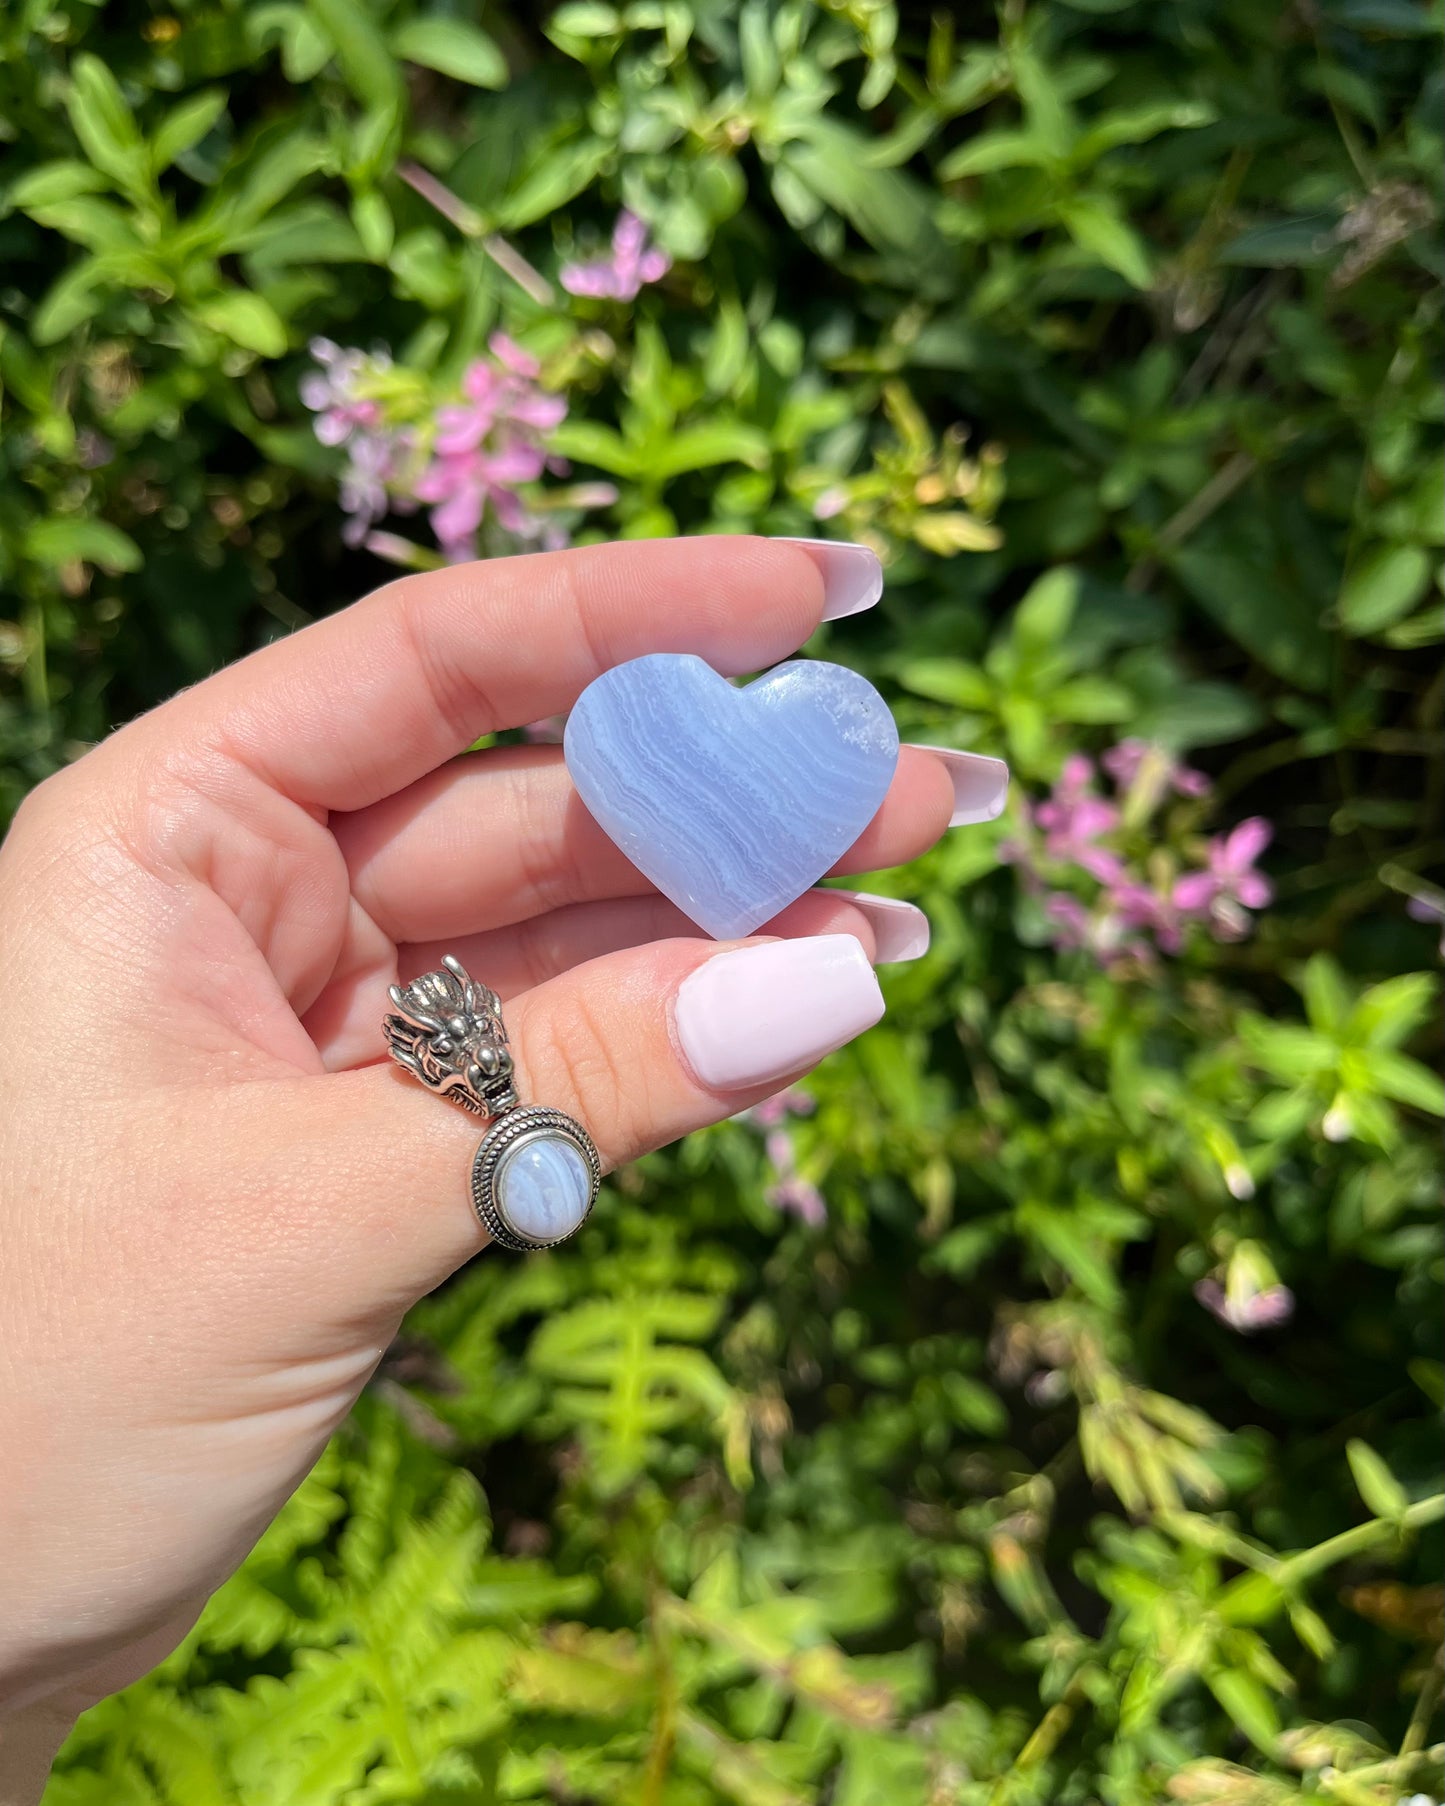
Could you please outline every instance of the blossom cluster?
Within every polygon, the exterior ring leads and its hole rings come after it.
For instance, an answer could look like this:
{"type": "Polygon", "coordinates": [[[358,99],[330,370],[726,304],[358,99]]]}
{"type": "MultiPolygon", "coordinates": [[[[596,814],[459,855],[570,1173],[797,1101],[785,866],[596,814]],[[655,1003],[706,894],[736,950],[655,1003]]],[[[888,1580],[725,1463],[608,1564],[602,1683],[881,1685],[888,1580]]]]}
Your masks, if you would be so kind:
{"type": "Polygon", "coordinates": [[[618,215],[612,236],[610,256],[565,265],[558,274],[562,287],[575,296],[628,301],[635,299],[643,286],[659,281],[671,267],[671,258],[660,249],[650,245],[647,227],[635,214],[625,210],[618,215]]]}
{"type": "Polygon", "coordinates": [[[546,450],[546,437],[567,415],[566,399],[541,387],[539,362],[500,331],[489,340],[488,353],[467,365],[458,394],[437,401],[417,373],[397,369],[384,348],[368,352],[316,338],[310,348],[315,365],[299,386],[302,401],[315,415],[314,431],[322,444],[344,448],[347,458],[340,490],[347,544],[365,543],[375,522],[389,510],[406,515],[425,505],[443,558],[454,563],[476,556],[479,532],[486,518],[517,544],[558,544],[550,522],[529,503],[526,488],[549,471],[561,474],[567,467],[546,450]]]}
{"type": "Polygon", "coordinates": [[[1023,832],[1000,848],[1003,857],[1017,865],[1027,886],[1040,901],[1049,937],[1058,948],[1086,949],[1103,962],[1122,955],[1148,960],[1158,953],[1178,954],[1190,926],[1202,927],[1220,941],[1238,940],[1250,932],[1252,912],[1269,904],[1273,889],[1255,864],[1273,837],[1270,823],[1256,816],[1202,843],[1176,833],[1162,815],[1171,798],[1201,801],[1211,793],[1209,779],[1156,746],[1129,738],[1103,754],[1099,768],[1086,755],[1071,755],[1050,795],[1027,811],[1023,832]]]}
{"type": "MultiPolygon", "coordinates": [[[[565,397],[542,386],[540,362],[505,333],[496,332],[485,353],[468,364],[456,393],[437,395],[428,377],[396,366],[385,348],[366,351],[317,337],[310,345],[313,366],[300,382],[300,400],[313,413],[316,439],[347,454],[340,487],[345,540],[403,564],[422,565],[435,556],[393,533],[372,531],[386,513],[410,514],[425,506],[443,561],[454,563],[477,557],[481,535],[504,546],[555,548],[568,543],[555,506],[544,507],[537,486],[545,474],[565,475],[566,465],[548,449],[548,438],[568,414],[565,397]]],[[[668,255],[650,243],[647,226],[625,210],[615,222],[609,255],[564,266],[559,274],[562,287],[575,296],[629,302],[672,267],[668,255]]],[[[455,221],[468,213],[458,199],[414,165],[405,179],[455,221]]],[[[592,484],[569,491],[560,504],[578,508],[610,505],[618,494],[610,484],[592,484]]],[[[543,280],[530,270],[544,298],[551,294],[543,280]]]]}
{"type": "Polygon", "coordinates": [[[765,1152],[775,1176],[764,1192],[765,1200],[779,1212],[793,1215],[810,1227],[818,1227],[827,1220],[827,1204],[819,1188],[799,1171],[794,1143],[786,1125],[789,1118],[811,1115],[816,1106],[812,1095],[797,1087],[789,1087],[744,1113],[744,1120],[764,1133],[765,1152]]]}

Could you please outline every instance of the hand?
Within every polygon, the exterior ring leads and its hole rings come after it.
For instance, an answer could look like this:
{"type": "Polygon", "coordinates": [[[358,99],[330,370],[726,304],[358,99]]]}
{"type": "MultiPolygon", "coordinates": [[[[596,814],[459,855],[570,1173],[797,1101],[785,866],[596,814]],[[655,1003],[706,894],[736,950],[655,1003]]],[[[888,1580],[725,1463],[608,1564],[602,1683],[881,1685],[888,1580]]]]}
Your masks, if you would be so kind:
{"type": "MultiPolygon", "coordinates": [[[[480,1128],[385,1060],[380,1028],[389,987],[455,954],[504,997],[521,1096],[566,1110],[589,1128],[608,1168],[757,1101],[876,1019],[883,1007],[869,963],[878,915],[837,893],[811,892],[767,930],[785,939],[721,953],[649,887],[581,809],[555,746],[464,752],[479,736],[566,709],[599,670],[651,650],[693,651],[730,674],[763,668],[796,649],[824,615],[826,558],[785,542],[707,537],[516,558],[408,578],[222,672],[123,729],[27,799],[0,854],[0,1223],[0,1449],[0,1736],[22,1745],[25,1706],[56,1729],[167,1654],[304,1475],[379,1360],[408,1306],[484,1245],[466,1186],[480,1128]]],[[[916,856],[948,823],[955,795],[943,760],[905,748],[889,798],[840,869],[887,866],[916,856]]]]}

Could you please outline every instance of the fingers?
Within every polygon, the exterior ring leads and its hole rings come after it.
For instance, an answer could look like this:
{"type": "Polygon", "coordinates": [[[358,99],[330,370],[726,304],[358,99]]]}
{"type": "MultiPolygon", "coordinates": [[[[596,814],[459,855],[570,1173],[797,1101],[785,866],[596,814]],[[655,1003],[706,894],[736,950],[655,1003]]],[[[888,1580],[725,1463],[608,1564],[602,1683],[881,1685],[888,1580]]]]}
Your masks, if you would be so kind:
{"type": "MultiPolygon", "coordinates": [[[[498,927],[581,902],[646,894],[653,888],[599,827],[575,793],[558,748],[516,746],[455,762],[362,813],[333,819],[332,828],[350,871],[353,894],[372,921],[397,943],[450,939],[498,927]]],[[[840,873],[882,869],[914,859],[939,837],[956,811],[956,786],[937,755],[904,746],[889,795],[859,839],[833,870],[840,873]]]]}
{"type": "MultiPolygon", "coordinates": [[[[588,1128],[608,1170],[761,1099],[876,1022],[884,1009],[865,948],[849,933],[801,939],[717,944],[678,939],[611,954],[539,986],[508,1004],[507,1020],[522,1100],[563,1110],[588,1128]]],[[[326,1261],[295,1263],[306,1276],[308,1308],[397,1314],[484,1243],[467,1191],[478,1126],[390,1064],[342,1074],[256,1102],[267,1113],[257,1210],[274,1225],[276,1206],[265,1207],[266,1173],[285,1188],[292,1236],[322,1241],[326,1261]],[[345,1211],[345,1235],[337,1236],[336,1211],[345,1211]]]]}
{"type": "MultiPolygon", "coordinates": [[[[379,1054],[378,1024],[388,1008],[388,985],[437,968],[448,952],[508,1000],[546,981],[605,954],[678,937],[696,938],[697,929],[676,906],[656,893],[572,904],[510,927],[401,947],[399,959],[389,940],[360,914],[352,945],[353,955],[304,1022],[328,1071],[373,1063],[379,1054]]],[[[831,889],[811,891],[758,930],[763,935],[785,937],[852,933],[875,964],[917,958],[928,948],[929,928],[924,912],[902,901],[831,889]]]]}
{"type": "Polygon", "coordinates": [[[216,753],[262,776],[275,790],[314,809],[356,810],[411,783],[471,745],[480,735],[565,710],[600,671],[648,651],[696,652],[724,674],[767,667],[797,648],[827,613],[846,613],[840,588],[858,590],[858,575],[839,574],[850,552],[855,563],[872,558],[860,548],[835,548],[833,557],[789,543],[740,535],[615,544],[480,562],[408,577],[221,672],[145,719],[143,732],[195,761],[216,753]]]}

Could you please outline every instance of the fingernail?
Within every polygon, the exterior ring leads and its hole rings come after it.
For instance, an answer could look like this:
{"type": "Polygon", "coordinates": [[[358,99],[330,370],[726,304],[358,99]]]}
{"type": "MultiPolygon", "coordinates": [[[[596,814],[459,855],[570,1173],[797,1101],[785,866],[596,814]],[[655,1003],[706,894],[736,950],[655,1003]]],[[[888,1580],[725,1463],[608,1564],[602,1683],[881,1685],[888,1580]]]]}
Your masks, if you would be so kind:
{"type": "Polygon", "coordinates": [[[690,974],[678,990],[674,1016],[677,1039],[689,1067],[702,1085],[720,1091],[744,1089],[803,1071],[880,1020],[885,1007],[873,969],[859,941],[849,934],[762,943],[717,954],[690,974]]]}
{"type": "Polygon", "coordinates": [[[825,588],[822,621],[832,621],[867,610],[879,602],[883,587],[883,570],[877,555],[864,545],[841,541],[782,537],[778,542],[800,546],[808,551],[821,571],[825,588]]]}
{"type": "Polygon", "coordinates": [[[930,941],[930,924],[924,912],[906,901],[860,892],[829,887],[824,894],[846,899],[868,919],[873,931],[875,942],[874,964],[901,963],[917,959],[927,952],[930,941]]]}
{"type": "Polygon", "coordinates": [[[954,787],[955,804],[949,827],[980,823],[995,819],[1002,813],[1006,802],[1010,771],[1004,761],[989,756],[918,743],[910,743],[918,750],[933,754],[943,762],[954,787]]]}

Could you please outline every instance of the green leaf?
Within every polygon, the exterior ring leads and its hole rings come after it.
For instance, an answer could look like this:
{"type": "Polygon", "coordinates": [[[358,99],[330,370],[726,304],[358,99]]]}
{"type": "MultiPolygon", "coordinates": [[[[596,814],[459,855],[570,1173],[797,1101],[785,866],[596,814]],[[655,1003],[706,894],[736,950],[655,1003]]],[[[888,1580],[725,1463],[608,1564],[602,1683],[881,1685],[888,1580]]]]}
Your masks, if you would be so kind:
{"type": "Polygon", "coordinates": [[[1269,522],[1254,508],[1240,504],[1225,507],[1192,538],[1166,555],[1168,564],[1186,591],[1227,633],[1271,671],[1297,687],[1315,692],[1326,687],[1332,657],[1319,600],[1293,571],[1275,541],[1269,522]]]}
{"type": "Polygon", "coordinates": [[[5,193],[5,206],[27,211],[33,206],[47,205],[104,190],[111,185],[105,174],[91,165],[72,159],[61,159],[39,165],[27,171],[13,182],[5,193]]]}
{"type": "Polygon", "coordinates": [[[1336,1040],[1341,1039],[1355,1002],[1354,994],[1336,961],[1327,953],[1316,953],[1306,962],[1298,981],[1312,1028],[1336,1040]]]}
{"type": "Polygon", "coordinates": [[[134,117],[109,69],[94,55],[84,51],[74,58],[66,103],[71,122],[91,163],[132,194],[144,196],[151,192],[149,155],[134,117]]]}
{"type": "Polygon", "coordinates": [[[113,278],[104,260],[98,257],[88,257],[62,274],[40,302],[30,320],[30,334],[37,346],[56,343],[101,309],[105,303],[113,278]]]}
{"type": "Polygon", "coordinates": [[[286,351],[287,339],[285,327],[273,308],[264,298],[254,292],[236,289],[195,304],[192,310],[198,319],[242,348],[269,358],[280,357],[286,351]]]}
{"type": "Polygon", "coordinates": [[[780,167],[849,222],[867,242],[903,261],[901,267],[919,276],[941,270],[951,255],[934,219],[932,196],[918,181],[901,171],[867,166],[867,138],[830,118],[819,116],[809,122],[806,134],[787,146],[780,167]]]}
{"type": "Polygon", "coordinates": [[[1216,117],[1214,109],[1207,105],[1193,102],[1165,101],[1145,103],[1135,108],[1126,108],[1110,113],[1082,134],[1073,151],[1073,161],[1078,166],[1086,166],[1114,147],[1145,142],[1165,131],[1193,129],[1212,123],[1216,117]]]}
{"type": "Polygon", "coordinates": [[[1139,289],[1148,289],[1153,279],[1152,263],[1145,245],[1111,200],[1096,196],[1078,196],[1060,206],[1060,217],[1066,229],[1077,244],[1139,289]]]}
{"type": "Polygon", "coordinates": [[[1371,1049],[1363,1057],[1367,1071],[1374,1088],[1396,1101],[1437,1116],[1445,1116],[1445,1079],[1421,1063],[1395,1051],[1386,1049],[1371,1049]]]}
{"type": "Polygon", "coordinates": [[[1060,1209],[1032,1203],[1019,1206],[1017,1214],[1020,1230],[1036,1242],[1041,1250],[1059,1264],[1090,1300],[1106,1309],[1116,1309],[1122,1299],[1119,1284],[1108,1255],[1108,1250],[1091,1231],[1085,1217],[1060,1209]]]}
{"type": "Polygon", "coordinates": [[[1058,566],[1037,579],[1020,602],[1011,622],[1010,636],[1022,656],[1036,658],[1058,650],[1074,617],[1080,594],[1080,573],[1070,566],[1058,566]]]}
{"type": "Polygon", "coordinates": [[[738,461],[760,469],[767,464],[770,453],[768,437],[759,428],[738,421],[716,421],[674,432],[661,442],[660,451],[646,459],[645,469],[648,474],[663,479],[725,463],[738,461]]]}
{"type": "Polygon", "coordinates": [[[618,34],[624,29],[622,18],[617,8],[597,0],[572,0],[552,12],[547,23],[548,34],[581,38],[603,37],[618,34]]]}
{"type": "Polygon", "coordinates": [[[1356,1438],[1347,1443],[1346,1454],[1353,1478],[1367,1508],[1378,1518],[1394,1521],[1402,1517],[1409,1505],[1409,1498],[1382,1458],[1363,1440],[1356,1438]]]}
{"type": "Polygon", "coordinates": [[[153,137],[150,150],[151,168],[157,172],[165,170],[209,132],[225,111],[227,98],[223,90],[211,89],[187,98],[168,113],[153,137]]]}
{"type": "Polygon", "coordinates": [[[1431,973],[1416,972],[1397,976],[1373,986],[1364,992],[1354,1007],[1349,1024],[1351,1040],[1373,1047],[1392,1047],[1406,1039],[1427,1016],[1437,988],[1437,982],[1431,973]]]}
{"type": "Polygon", "coordinates": [[[32,205],[27,210],[35,221],[96,252],[118,252],[135,251],[142,248],[133,226],[131,216],[112,202],[95,195],[77,195],[70,199],[32,205]]]}
{"type": "Polygon", "coordinates": [[[615,429],[598,422],[582,419],[567,419],[555,428],[549,438],[550,447],[562,456],[574,461],[592,465],[613,475],[625,478],[637,478],[641,469],[639,457],[615,429]]]}
{"type": "Polygon", "coordinates": [[[979,135],[950,153],[939,166],[938,175],[941,180],[948,181],[1014,168],[1043,166],[1048,160],[1045,148],[1033,133],[1021,130],[1005,131],[1000,130],[979,135]]]}
{"type": "Polygon", "coordinates": [[[992,707],[995,697],[993,684],[979,667],[961,660],[942,657],[927,657],[907,661],[898,668],[898,681],[909,691],[926,698],[970,710],[984,710],[992,707]]]}
{"type": "Polygon", "coordinates": [[[1338,1049],[1331,1040],[1301,1025],[1289,1023],[1276,1023],[1248,1012],[1240,1018],[1240,1029],[1243,1040],[1259,1065],[1289,1081],[1334,1069],[1338,1055],[1338,1049]]]}
{"type": "Polygon", "coordinates": [[[1277,1708],[1271,1694],[1252,1674],[1239,1669],[1209,1671],[1204,1678],[1221,1706],[1240,1731],[1266,1755],[1277,1752],[1281,1727],[1277,1708]]]}
{"type": "Polygon", "coordinates": [[[357,195],[352,202],[351,217],[356,234],[367,257],[376,263],[384,263],[390,255],[394,242],[394,223],[391,210],[382,194],[374,190],[357,195]]]}
{"type": "Polygon", "coordinates": [[[611,155],[611,147],[599,138],[585,137],[561,147],[549,147],[545,156],[533,164],[511,191],[499,211],[499,223],[511,230],[533,223],[554,212],[591,184],[611,155]]]}
{"type": "Polygon", "coordinates": [[[505,58],[493,39],[478,27],[464,20],[436,16],[412,18],[392,34],[389,47],[396,57],[481,88],[500,89],[507,84],[508,72],[505,58]]]}
{"type": "Polygon", "coordinates": [[[1418,545],[1398,544],[1376,547],[1359,560],[1346,577],[1339,596],[1338,613],[1342,625],[1353,634],[1363,636],[1379,632],[1407,614],[1423,596],[1429,584],[1433,566],[1430,553],[1418,545]]]}
{"type": "Polygon", "coordinates": [[[1107,725],[1131,721],[1136,713],[1135,698],[1125,687],[1101,676],[1087,675],[1069,681],[1056,688],[1049,697],[1049,707],[1058,720],[1085,725],[1107,725]]]}
{"type": "Polygon", "coordinates": [[[400,110],[403,100],[403,85],[400,71],[370,13],[358,0],[305,0],[316,21],[335,46],[335,53],[350,88],[369,108],[400,110]]]}
{"type": "Polygon", "coordinates": [[[140,550],[129,536],[110,523],[102,520],[72,516],[53,516],[33,524],[27,531],[24,540],[24,550],[27,556],[47,566],[57,567],[77,561],[93,564],[113,574],[138,570],[144,562],[140,550]]]}

